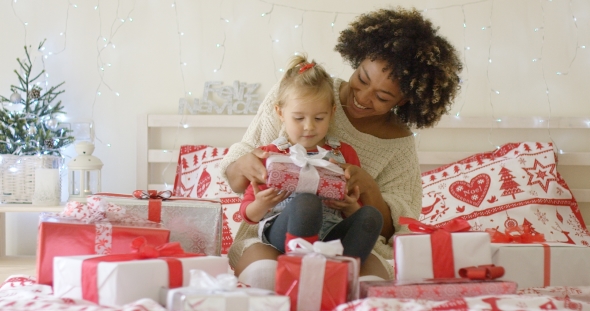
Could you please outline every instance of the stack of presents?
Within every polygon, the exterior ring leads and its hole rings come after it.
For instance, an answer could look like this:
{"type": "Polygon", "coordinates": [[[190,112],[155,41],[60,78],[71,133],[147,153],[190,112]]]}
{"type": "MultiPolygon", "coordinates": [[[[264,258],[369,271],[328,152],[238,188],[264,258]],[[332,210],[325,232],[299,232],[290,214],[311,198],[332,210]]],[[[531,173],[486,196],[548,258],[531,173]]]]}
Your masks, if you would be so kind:
{"type": "MultiPolygon", "coordinates": [[[[303,240],[292,241],[295,250],[279,257],[274,292],[238,283],[228,264],[226,254],[241,220],[238,212],[239,198],[231,192],[219,173],[218,163],[228,150],[206,146],[182,146],[174,192],[138,191],[128,195],[107,193],[91,196],[84,202],[68,202],[62,213],[43,214],[40,221],[37,267],[39,284],[53,285],[53,295],[64,298],[83,299],[105,306],[121,306],[147,297],[172,310],[354,310],[363,300],[375,298],[419,299],[437,301],[463,299],[467,297],[501,297],[524,289],[557,286],[590,286],[590,237],[571,192],[556,170],[556,160],[551,143],[518,143],[506,145],[492,152],[479,154],[423,174],[423,208],[419,219],[400,218],[399,222],[408,228],[410,232],[394,235],[392,261],[396,278],[391,281],[359,281],[359,259],[343,256],[341,241],[309,243],[303,240]]],[[[299,168],[293,163],[294,176],[299,168]]]]}

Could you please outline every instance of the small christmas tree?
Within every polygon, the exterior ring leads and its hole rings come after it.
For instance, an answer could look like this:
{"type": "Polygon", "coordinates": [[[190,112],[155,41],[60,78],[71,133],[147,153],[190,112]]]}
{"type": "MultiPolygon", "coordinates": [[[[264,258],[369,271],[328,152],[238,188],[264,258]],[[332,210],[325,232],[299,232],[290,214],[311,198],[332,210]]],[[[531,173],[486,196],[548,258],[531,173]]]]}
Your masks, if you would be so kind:
{"type": "MultiPolygon", "coordinates": [[[[51,103],[65,90],[58,90],[65,82],[49,88],[45,91],[35,81],[45,74],[45,69],[32,78],[31,74],[33,66],[29,52],[30,47],[24,46],[26,58],[23,60],[16,58],[23,72],[22,76],[18,71],[14,70],[18,77],[21,86],[11,85],[12,94],[9,99],[0,94],[0,102],[2,106],[0,110],[0,154],[27,155],[43,154],[48,155],[61,155],[60,149],[74,142],[74,137],[70,135],[73,130],[66,128],[60,128],[56,115],[65,113],[60,100],[55,104],[51,103]],[[23,110],[17,109],[17,105],[24,105],[23,110]],[[25,100],[21,97],[20,93],[26,95],[25,100]]],[[[41,49],[45,41],[39,44],[38,49],[41,49]]]]}

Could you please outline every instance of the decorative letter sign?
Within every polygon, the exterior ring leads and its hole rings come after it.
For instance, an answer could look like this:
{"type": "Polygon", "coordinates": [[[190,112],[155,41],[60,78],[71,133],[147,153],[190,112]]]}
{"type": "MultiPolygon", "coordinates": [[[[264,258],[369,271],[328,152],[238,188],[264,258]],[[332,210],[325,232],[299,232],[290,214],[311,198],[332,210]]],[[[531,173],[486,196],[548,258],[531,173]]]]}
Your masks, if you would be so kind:
{"type": "Polygon", "coordinates": [[[258,98],[258,94],[253,93],[260,85],[259,83],[249,84],[242,82],[234,81],[233,86],[222,86],[222,81],[209,81],[205,83],[202,100],[195,98],[190,105],[184,97],[179,100],[179,114],[185,114],[183,113],[194,114],[256,114],[256,113],[261,102],[258,98]],[[211,93],[215,96],[210,96],[211,93]]]}

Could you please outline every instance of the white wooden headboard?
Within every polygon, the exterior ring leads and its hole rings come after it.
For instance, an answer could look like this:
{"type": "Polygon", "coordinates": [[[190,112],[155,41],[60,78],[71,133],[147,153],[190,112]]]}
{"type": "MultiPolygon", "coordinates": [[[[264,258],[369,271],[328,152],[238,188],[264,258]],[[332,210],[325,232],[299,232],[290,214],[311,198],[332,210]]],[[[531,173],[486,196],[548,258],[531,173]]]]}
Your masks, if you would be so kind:
{"type": "MultiPolygon", "coordinates": [[[[475,153],[489,151],[508,142],[531,141],[552,141],[558,152],[558,170],[574,193],[586,222],[590,222],[590,117],[570,118],[513,117],[507,118],[445,116],[434,129],[415,130],[418,153],[422,171],[428,170],[459,160],[475,153]]],[[[140,115],[138,120],[137,167],[137,189],[171,189],[173,185],[179,148],[182,144],[204,144],[225,147],[239,141],[254,116],[248,115],[140,115]]]]}

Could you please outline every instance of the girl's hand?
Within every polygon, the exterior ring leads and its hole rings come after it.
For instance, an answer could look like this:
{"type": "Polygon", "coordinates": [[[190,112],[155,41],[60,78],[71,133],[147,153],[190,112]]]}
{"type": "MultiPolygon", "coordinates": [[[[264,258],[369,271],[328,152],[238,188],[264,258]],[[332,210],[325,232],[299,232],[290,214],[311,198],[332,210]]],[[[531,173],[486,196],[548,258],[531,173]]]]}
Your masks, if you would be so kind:
{"type": "Polygon", "coordinates": [[[360,195],[358,186],[355,186],[350,192],[345,195],[344,200],[340,201],[334,200],[325,200],[324,202],[327,206],[340,211],[347,217],[348,217],[357,211],[361,207],[358,202],[360,195]]]}
{"type": "Polygon", "coordinates": [[[270,188],[262,190],[260,190],[257,183],[253,182],[251,183],[255,197],[254,201],[249,204],[246,208],[246,214],[248,218],[252,221],[257,222],[261,220],[267,212],[285,199],[290,196],[291,192],[282,191],[274,188],[270,188]]]}
{"type": "Polygon", "coordinates": [[[272,208],[290,196],[292,193],[274,188],[269,188],[261,191],[259,188],[257,183],[251,182],[252,186],[255,196],[255,202],[259,204],[268,208],[272,208]]]}

